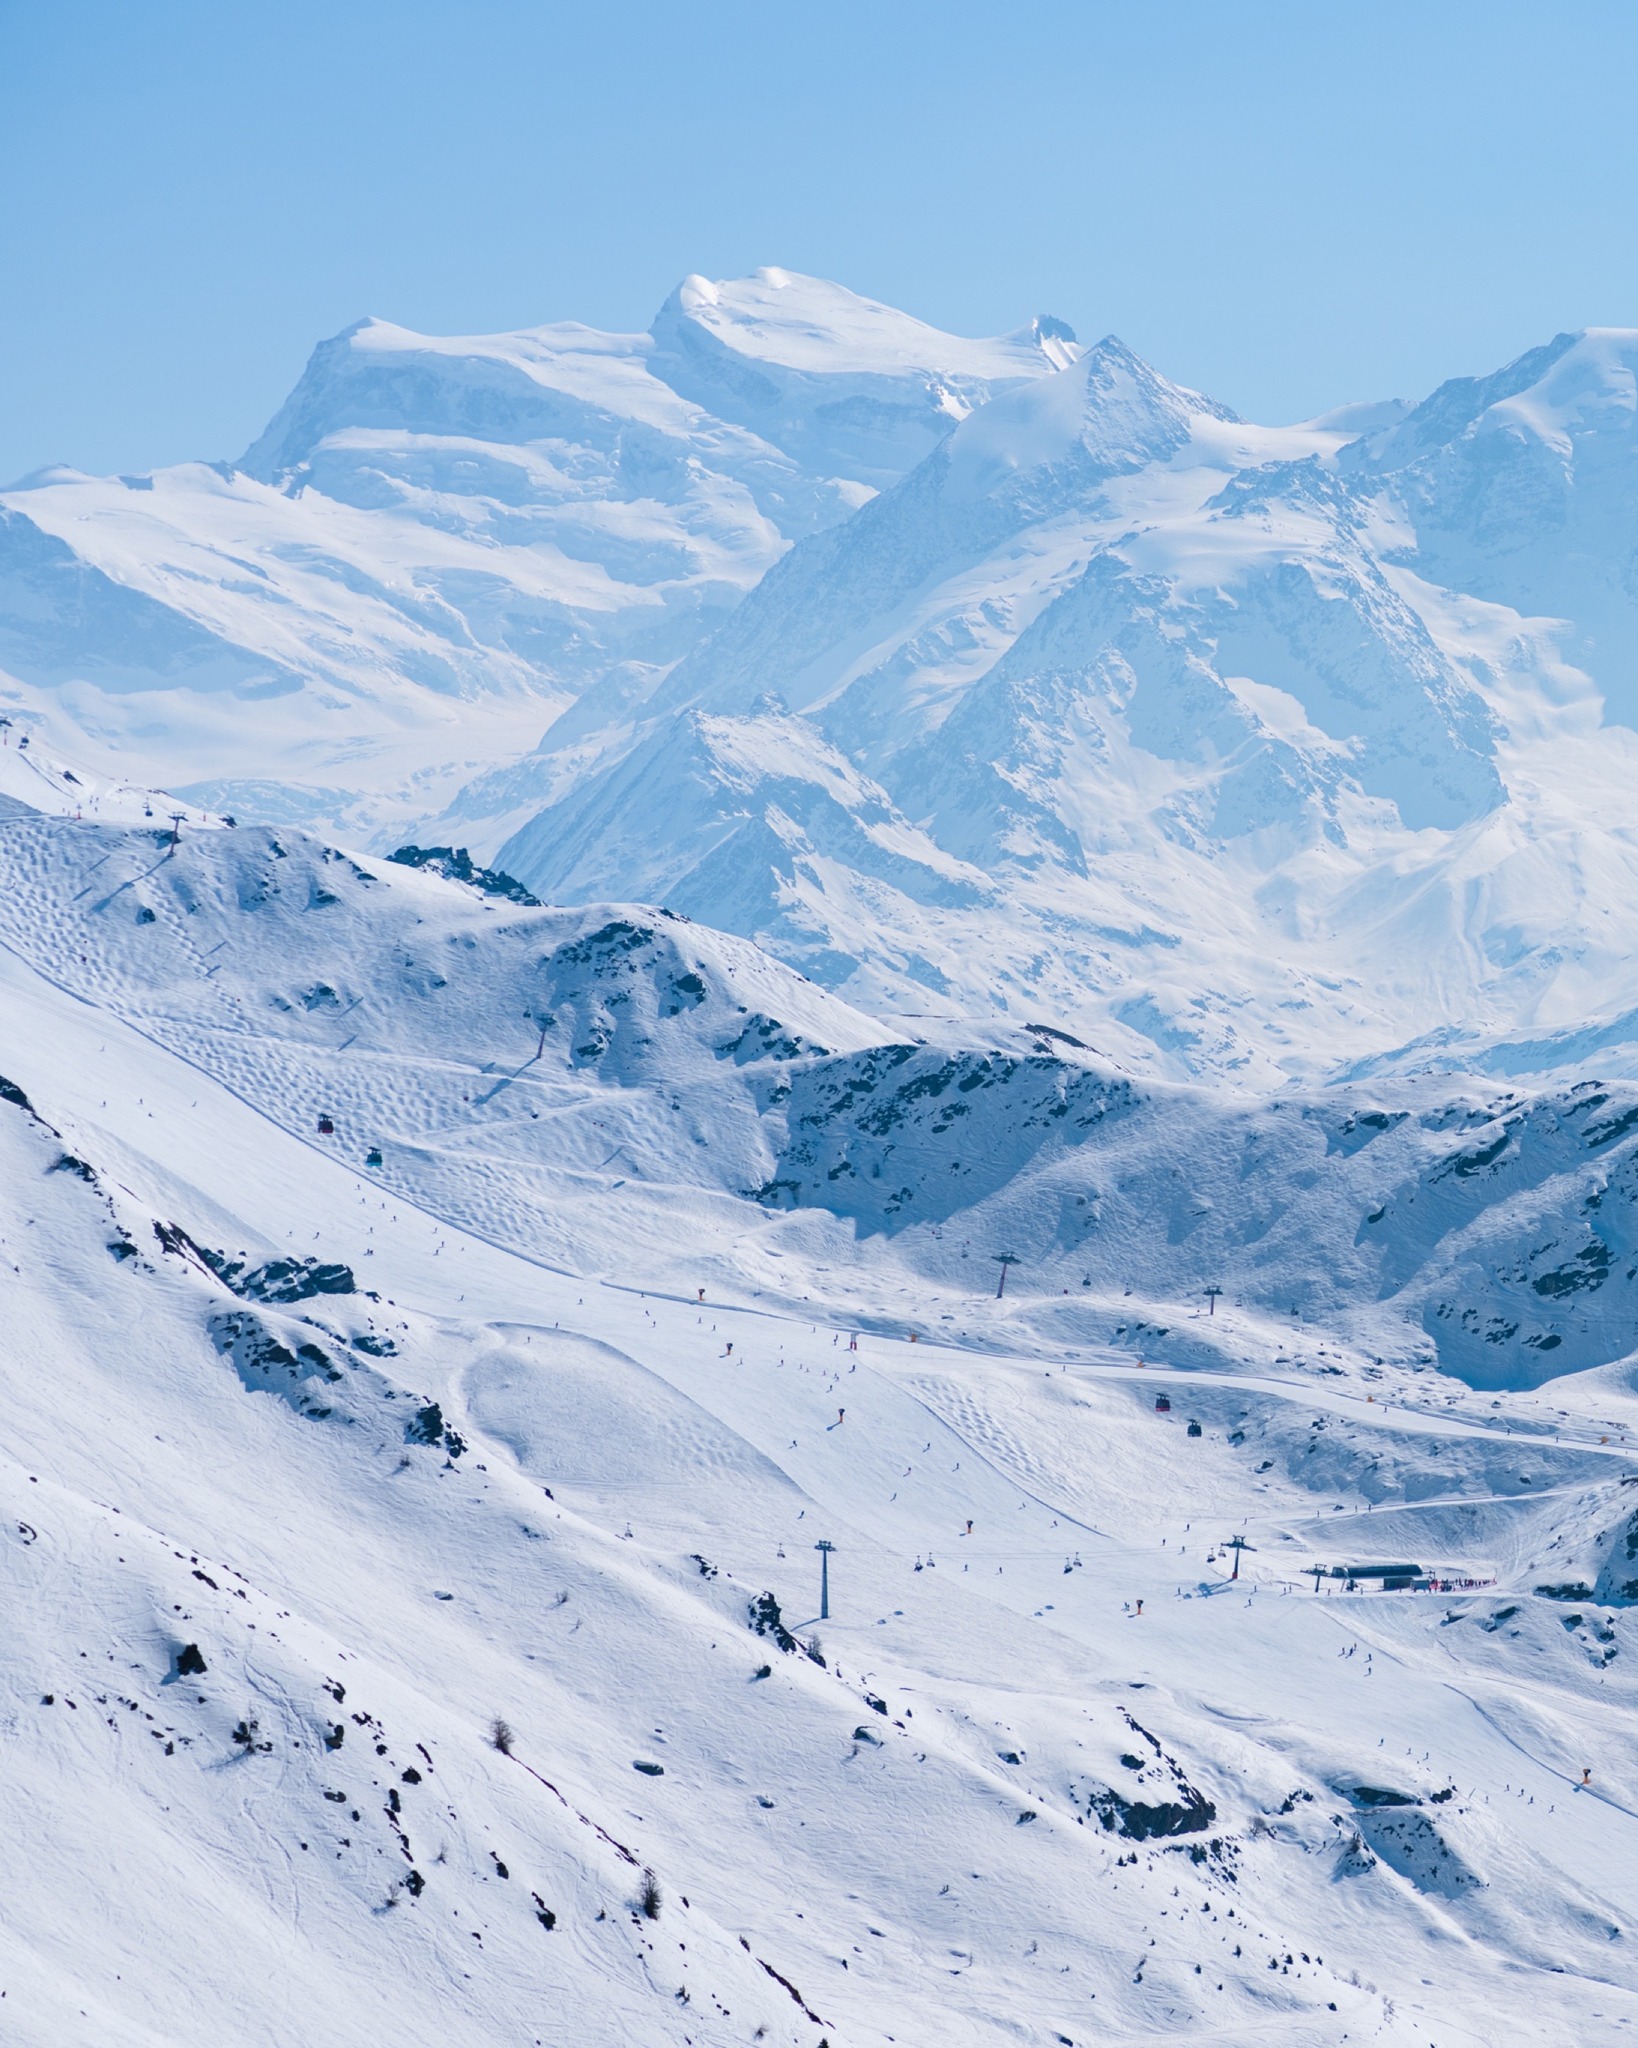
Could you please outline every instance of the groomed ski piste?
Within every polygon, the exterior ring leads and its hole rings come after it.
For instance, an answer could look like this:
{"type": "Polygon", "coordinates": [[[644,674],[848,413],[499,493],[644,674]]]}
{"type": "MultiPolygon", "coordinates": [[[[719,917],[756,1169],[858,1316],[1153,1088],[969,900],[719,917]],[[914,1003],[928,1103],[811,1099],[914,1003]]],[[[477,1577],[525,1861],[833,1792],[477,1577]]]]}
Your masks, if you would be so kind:
{"type": "Polygon", "coordinates": [[[4,1281],[4,1781],[11,1869],[0,1914],[0,2034],[37,2044],[743,2044],[1430,2043],[1623,2041],[1638,2020],[1638,1805],[1630,1613],[1638,1586],[1638,1422],[1625,1331],[1638,1090],[1422,1079],[1249,1101],[1146,1080],[1040,1031],[980,1044],[911,1044],[740,940],[629,904],[560,911],[264,826],[237,829],[126,790],[100,819],[51,761],[0,813],[0,1281],[4,1281]]]}

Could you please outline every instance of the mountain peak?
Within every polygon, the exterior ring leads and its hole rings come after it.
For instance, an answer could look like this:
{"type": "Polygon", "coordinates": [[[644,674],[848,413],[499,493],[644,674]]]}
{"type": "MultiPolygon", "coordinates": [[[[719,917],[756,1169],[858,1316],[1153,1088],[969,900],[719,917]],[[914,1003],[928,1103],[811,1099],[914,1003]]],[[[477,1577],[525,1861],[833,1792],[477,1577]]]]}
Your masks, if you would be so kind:
{"type": "Polygon", "coordinates": [[[920,373],[935,377],[989,382],[1033,376],[1062,366],[1078,353],[1072,328],[1050,316],[1041,316],[1006,335],[975,339],[948,333],[896,308],[854,292],[834,282],[775,267],[764,267],[745,278],[715,281],[695,273],[685,278],[664,304],[651,330],[662,347],[677,340],[679,324],[685,321],[737,355],[766,368],[822,376],[920,373]]]}
{"type": "Polygon", "coordinates": [[[1237,416],[1214,400],[1165,378],[1117,337],[1109,334],[1058,372],[1001,396],[958,427],[950,443],[951,485],[959,493],[979,494],[996,488],[1007,476],[1056,466],[1082,449],[1103,473],[1114,474],[1168,458],[1189,439],[1194,421],[1202,416],[1234,424],[1237,416]]]}
{"type": "Polygon", "coordinates": [[[1008,335],[977,339],[949,334],[897,309],[831,282],[776,268],[764,268],[745,278],[715,281],[691,274],[668,298],[653,322],[651,369],[675,391],[722,420],[747,429],[800,462],[880,489],[910,470],[960,422],[1000,393],[1057,373],[1079,353],[1070,328],[1056,319],[1041,317],[1008,335]]]}
{"type": "Polygon", "coordinates": [[[1561,333],[1486,376],[1449,379],[1393,427],[1365,440],[1351,459],[1381,471],[1396,470],[1489,427],[1568,449],[1569,439],[1605,421],[1630,424],[1638,415],[1638,328],[1594,327],[1561,333]]]}

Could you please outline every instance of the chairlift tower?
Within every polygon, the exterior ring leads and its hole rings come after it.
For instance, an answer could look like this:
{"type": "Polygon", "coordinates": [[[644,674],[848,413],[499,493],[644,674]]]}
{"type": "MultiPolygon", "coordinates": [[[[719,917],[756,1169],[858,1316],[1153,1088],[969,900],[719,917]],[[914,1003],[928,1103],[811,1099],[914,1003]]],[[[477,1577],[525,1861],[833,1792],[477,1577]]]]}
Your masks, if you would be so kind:
{"type": "Polygon", "coordinates": [[[996,1261],[1001,1268],[997,1296],[998,1300],[1003,1298],[1008,1270],[1011,1264],[1018,1262],[1017,1255],[1009,1253],[996,1256],[996,1261]]]}
{"type": "Polygon", "coordinates": [[[821,1590],[820,1619],[828,1621],[829,1616],[828,1568],[829,1557],[836,1547],[829,1539],[822,1539],[816,1543],[815,1548],[821,1555],[821,1590]]]}
{"type": "Polygon", "coordinates": [[[1225,1547],[1235,1551],[1235,1559],[1230,1582],[1237,1581],[1239,1574],[1242,1553],[1249,1551],[1254,1552],[1255,1547],[1249,1544],[1242,1535],[1237,1533],[1228,1540],[1225,1547]]]}

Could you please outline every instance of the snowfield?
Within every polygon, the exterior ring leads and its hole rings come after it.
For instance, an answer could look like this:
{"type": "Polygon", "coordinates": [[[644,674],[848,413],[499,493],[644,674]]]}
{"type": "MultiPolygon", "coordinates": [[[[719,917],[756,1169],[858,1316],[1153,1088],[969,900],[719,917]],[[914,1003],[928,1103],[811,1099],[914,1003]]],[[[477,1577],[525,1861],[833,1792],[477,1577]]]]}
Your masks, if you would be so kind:
{"type": "Polygon", "coordinates": [[[1566,335],[1490,377],[1269,429],[1048,318],[975,342],[817,280],[684,280],[643,336],[557,327],[443,339],[369,320],[330,342],[242,461],[111,480],[47,471],[0,497],[0,1780],[12,1848],[0,1916],[0,2038],[31,2048],[435,2048],[1076,2048],[1177,2037],[1227,2048],[1621,2043],[1638,2027],[1638,1057],[1633,332],[1566,335]]]}

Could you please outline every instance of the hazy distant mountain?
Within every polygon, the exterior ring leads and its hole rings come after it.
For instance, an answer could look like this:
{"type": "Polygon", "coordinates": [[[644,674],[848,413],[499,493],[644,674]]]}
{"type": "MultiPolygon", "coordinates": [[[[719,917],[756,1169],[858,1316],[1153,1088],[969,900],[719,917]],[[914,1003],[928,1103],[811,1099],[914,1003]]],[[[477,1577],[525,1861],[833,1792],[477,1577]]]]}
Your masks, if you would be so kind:
{"type": "Polygon", "coordinates": [[[0,667],[24,687],[17,694],[167,778],[249,813],[313,818],[360,833],[438,807],[469,774],[526,753],[552,718],[594,684],[614,700],[645,687],[702,639],[795,539],[838,522],[915,462],[986,398],[1074,359],[1070,331],[1048,319],[998,341],[964,341],[823,282],[767,271],[721,287],[690,277],[666,303],[649,334],[611,335],[571,323],[500,336],[442,339],[367,320],[318,348],[290,399],[237,466],[194,464],[125,479],[46,470],[0,497],[0,667]]]}
{"type": "Polygon", "coordinates": [[[1383,1059],[1553,1066],[1573,1032],[1583,1052],[1630,1062],[1638,927],[1626,802],[1638,741],[1623,723],[1638,482],[1630,393],[1638,337],[1602,335],[1558,343],[1484,385],[1449,387],[1419,408],[1363,408],[1288,430],[1248,427],[1106,340],[1057,374],[994,400],[849,521],[799,543],[704,646],[593,739],[582,718],[549,735],[531,770],[544,804],[528,816],[529,765],[470,790],[451,818],[547,894],[651,893],[753,935],[871,1007],[975,1016],[1047,1012],[1141,1066],[1254,1079],[1383,1059]]]}
{"type": "Polygon", "coordinates": [[[1086,351],[1050,319],[989,342],[954,338],[836,286],[770,269],[731,284],[688,278],[642,336],[563,325],[499,337],[432,339],[370,321],[319,348],[293,395],[236,469],[195,465],[121,481],[46,473],[0,500],[0,651],[16,704],[108,767],[249,817],[308,821],[380,849],[406,838],[471,845],[552,899],[657,898],[756,940],[872,1011],[1006,1024],[1043,1014],[1143,1070],[1257,1083],[1397,1063],[1541,1068],[1638,1058],[1638,879],[1626,822],[1638,744],[1636,334],[1564,336],[1488,379],[1452,382],[1424,402],[1353,405],[1296,427],[1258,428],[1170,381],[1111,337],[1086,351]]]}

